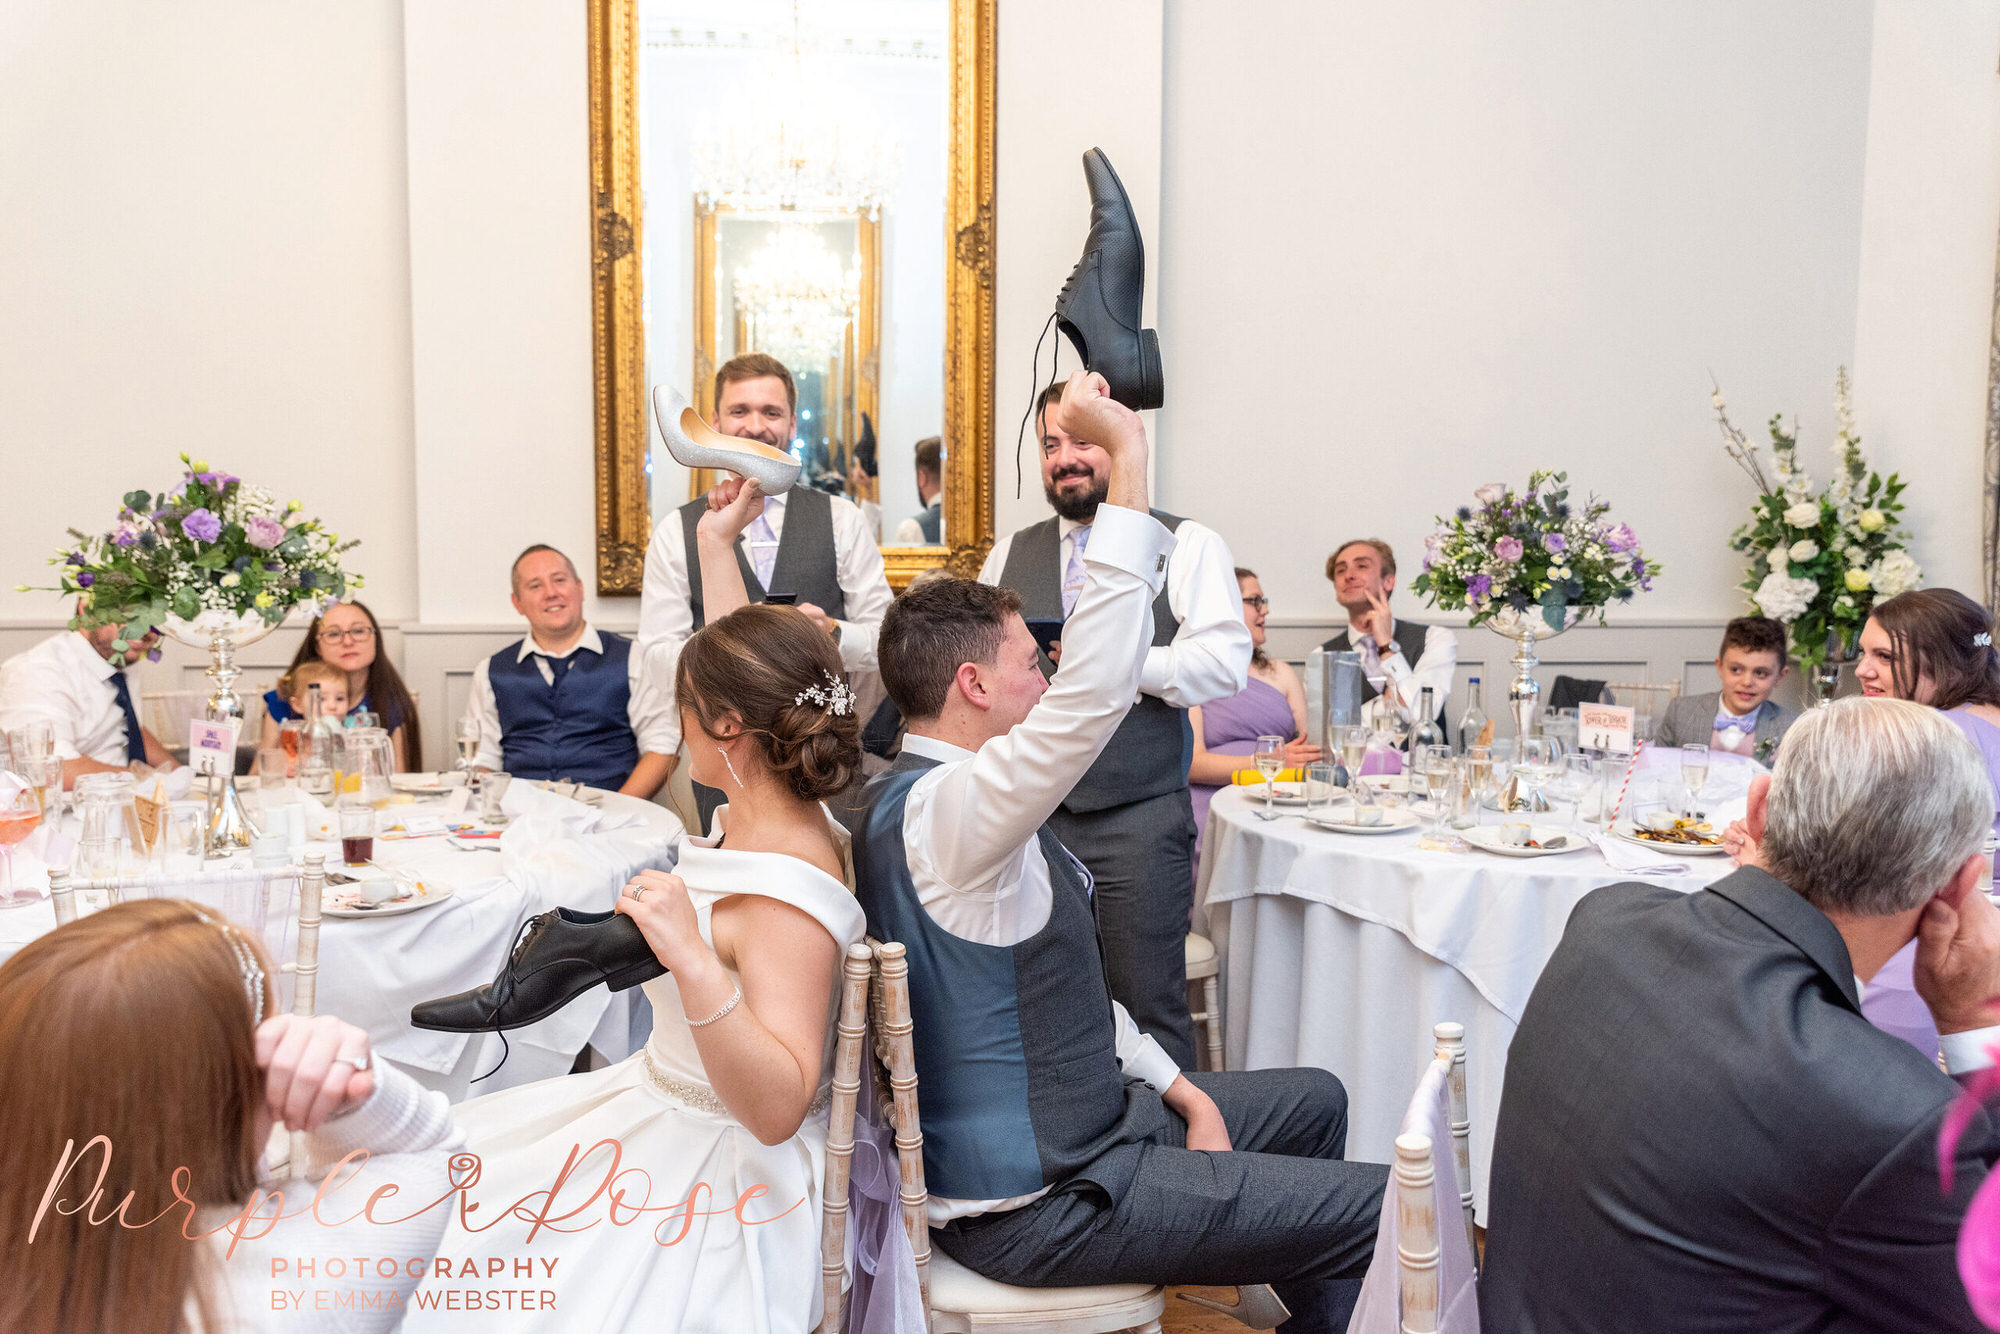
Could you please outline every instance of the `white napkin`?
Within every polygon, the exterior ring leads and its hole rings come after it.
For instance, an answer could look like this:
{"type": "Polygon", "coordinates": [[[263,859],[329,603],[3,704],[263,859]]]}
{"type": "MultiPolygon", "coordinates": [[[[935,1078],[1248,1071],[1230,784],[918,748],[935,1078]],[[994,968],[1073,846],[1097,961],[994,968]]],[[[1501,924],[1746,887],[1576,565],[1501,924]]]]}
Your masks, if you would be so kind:
{"type": "Polygon", "coordinates": [[[1607,861],[1614,869],[1627,874],[1651,875],[1687,874],[1692,868],[1688,862],[1671,858],[1608,834],[1598,834],[1593,840],[1607,861]]]}
{"type": "Polygon", "coordinates": [[[536,817],[539,822],[552,821],[564,834],[579,835],[594,832],[601,819],[601,811],[588,805],[543,789],[531,782],[517,780],[509,784],[502,798],[502,809],[511,818],[536,817]]]}

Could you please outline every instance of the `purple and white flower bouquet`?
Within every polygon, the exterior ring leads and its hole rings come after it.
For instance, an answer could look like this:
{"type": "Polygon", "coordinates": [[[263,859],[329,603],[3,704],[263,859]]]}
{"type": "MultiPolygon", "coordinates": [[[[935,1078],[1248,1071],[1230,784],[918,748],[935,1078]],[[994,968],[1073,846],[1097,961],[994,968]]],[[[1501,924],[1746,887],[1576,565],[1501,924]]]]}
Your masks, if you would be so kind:
{"type": "Polygon", "coordinates": [[[55,590],[75,598],[78,608],[69,625],[77,630],[117,624],[121,633],[112,650],[121,652],[152,629],[180,623],[234,621],[273,629],[295,609],[318,610],[362,585],[361,577],[344,572],[339,556],[354,546],[304,514],[297,500],[280,505],[272,493],[182,455],[185,472],[177,486],[156,496],[142,489],[126,494],[113,527],[94,535],[70,528],[71,543],[50,559],[60,572],[55,590]]]}
{"type": "Polygon", "coordinates": [[[1629,600],[1638,591],[1649,591],[1660,567],[1645,555],[1631,527],[1609,520],[1609,504],[1594,497],[1582,505],[1571,504],[1565,473],[1535,471],[1521,494],[1503,483],[1488,483],[1475,490],[1476,504],[1459,508],[1427,538],[1422,571],[1412,587],[1440,609],[1471,612],[1469,625],[1479,627],[1504,612],[1523,613],[1538,606],[1551,633],[1562,630],[1580,614],[1595,613],[1601,624],[1609,604],[1629,600]]]}

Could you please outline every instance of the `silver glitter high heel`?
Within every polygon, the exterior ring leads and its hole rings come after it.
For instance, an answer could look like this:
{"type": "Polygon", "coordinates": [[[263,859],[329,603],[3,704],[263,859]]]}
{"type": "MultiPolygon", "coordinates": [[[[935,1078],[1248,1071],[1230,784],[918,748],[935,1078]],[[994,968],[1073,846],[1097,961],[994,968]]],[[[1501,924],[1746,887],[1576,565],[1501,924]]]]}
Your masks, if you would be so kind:
{"type": "Polygon", "coordinates": [[[759,481],[766,496],[782,494],[792,487],[802,469],[798,459],[759,440],[721,434],[702,421],[685,397],[669,384],[657,384],[651,396],[657,423],[670,456],[686,467],[720,469],[759,481]]]}

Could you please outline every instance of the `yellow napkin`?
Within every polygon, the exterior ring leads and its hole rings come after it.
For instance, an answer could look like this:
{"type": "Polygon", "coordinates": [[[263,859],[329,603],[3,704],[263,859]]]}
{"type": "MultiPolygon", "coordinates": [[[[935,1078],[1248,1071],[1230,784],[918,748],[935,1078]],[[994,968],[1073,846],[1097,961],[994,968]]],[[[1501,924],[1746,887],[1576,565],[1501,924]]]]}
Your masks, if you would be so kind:
{"type": "MultiPolygon", "coordinates": [[[[1232,781],[1234,785],[1261,785],[1263,781],[1262,773],[1254,769],[1234,771],[1232,781]]],[[[1287,768],[1280,771],[1277,777],[1277,782],[1305,782],[1305,771],[1297,768],[1287,768]]]]}

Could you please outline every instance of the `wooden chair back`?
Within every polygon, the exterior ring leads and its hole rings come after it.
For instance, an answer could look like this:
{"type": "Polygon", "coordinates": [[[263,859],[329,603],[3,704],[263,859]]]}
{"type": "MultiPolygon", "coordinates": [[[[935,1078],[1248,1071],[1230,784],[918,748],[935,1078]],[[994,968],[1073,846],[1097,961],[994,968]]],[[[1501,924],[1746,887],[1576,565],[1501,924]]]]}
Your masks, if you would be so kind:
{"type": "Polygon", "coordinates": [[[1394,1140],[1395,1156],[1391,1182],[1398,1223],[1398,1272],[1403,1334],[1435,1334],[1439,1327],[1441,1299],[1441,1252],[1438,1220],[1434,1200],[1433,1144],[1429,1136],[1407,1132],[1394,1140]]]}
{"type": "Polygon", "coordinates": [[[927,1321],[930,1313],[928,1198],[924,1177],[906,947],[871,940],[850,947],[843,962],[843,981],[836,1044],[823,1195],[822,1260],[823,1310],[819,1334],[833,1334],[841,1328],[844,1313],[854,1131],[864,1062],[880,1093],[878,1101],[894,1128],[898,1162],[899,1204],[913,1255],[927,1321]],[[869,1030],[874,1034],[873,1052],[865,1052],[869,1030]]]}

